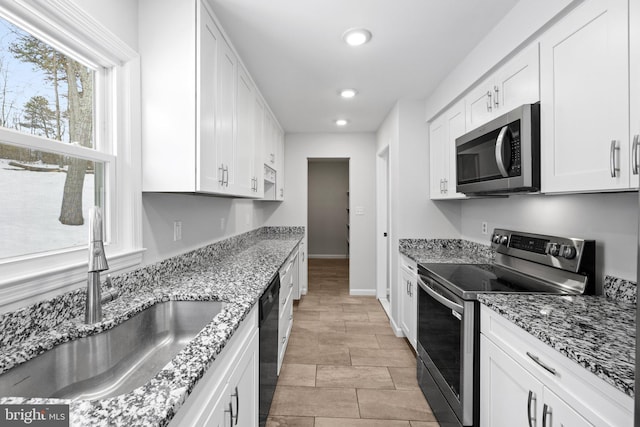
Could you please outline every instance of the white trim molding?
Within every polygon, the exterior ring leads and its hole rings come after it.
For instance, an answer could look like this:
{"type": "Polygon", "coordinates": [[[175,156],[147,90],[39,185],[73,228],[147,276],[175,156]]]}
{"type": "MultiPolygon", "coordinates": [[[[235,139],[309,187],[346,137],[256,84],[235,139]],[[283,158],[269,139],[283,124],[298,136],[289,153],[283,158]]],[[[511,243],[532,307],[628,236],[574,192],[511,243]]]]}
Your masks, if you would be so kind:
{"type": "Polygon", "coordinates": [[[350,255],[344,254],[309,254],[308,257],[310,259],[348,259],[350,255]]]}
{"type": "Polygon", "coordinates": [[[352,296],[375,296],[376,294],[376,290],[374,289],[350,289],[349,294],[352,296]]]}

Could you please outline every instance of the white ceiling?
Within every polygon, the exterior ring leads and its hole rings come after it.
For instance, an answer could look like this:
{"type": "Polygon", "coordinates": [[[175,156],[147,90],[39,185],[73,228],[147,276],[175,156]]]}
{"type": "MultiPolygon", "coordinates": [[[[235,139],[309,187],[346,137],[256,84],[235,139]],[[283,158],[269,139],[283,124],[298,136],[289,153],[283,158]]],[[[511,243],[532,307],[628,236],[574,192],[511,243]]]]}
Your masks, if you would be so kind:
{"type": "Polygon", "coordinates": [[[515,4],[518,0],[210,0],[218,18],[266,100],[286,132],[357,132],[376,131],[396,101],[401,98],[425,98],[515,4]],[[355,27],[365,27],[373,33],[372,41],[362,47],[350,47],[341,40],[345,30],[355,27]],[[336,93],[343,88],[356,88],[360,94],[351,100],[341,99],[336,93]],[[340,129],[332,122],[338,118],[347,118],[351,123],[340,129]]]}

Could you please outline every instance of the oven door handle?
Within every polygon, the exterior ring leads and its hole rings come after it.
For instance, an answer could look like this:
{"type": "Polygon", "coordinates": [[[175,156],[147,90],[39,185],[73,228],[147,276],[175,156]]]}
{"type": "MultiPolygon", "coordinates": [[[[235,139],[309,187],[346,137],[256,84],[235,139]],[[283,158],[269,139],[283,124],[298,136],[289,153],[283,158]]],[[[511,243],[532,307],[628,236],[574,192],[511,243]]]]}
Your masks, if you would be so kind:
{"type": "Polygon", "coordinates": [[[424,282],[419,276],[418,278],[418,282],[421,288],[437,301],[443,305],[460,314],[463,314],[464,310],[463,306],[456,303],[450,300],[438,293],[424,282]]]}

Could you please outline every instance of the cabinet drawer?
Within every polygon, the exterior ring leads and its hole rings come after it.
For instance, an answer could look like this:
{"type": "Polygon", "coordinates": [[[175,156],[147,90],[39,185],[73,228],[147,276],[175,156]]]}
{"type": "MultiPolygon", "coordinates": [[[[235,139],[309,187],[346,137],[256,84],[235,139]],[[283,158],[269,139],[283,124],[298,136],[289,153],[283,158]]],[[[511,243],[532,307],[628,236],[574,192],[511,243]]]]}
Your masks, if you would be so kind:
{"type": "Polygon", "coordinates": [[[596,426],[631,426],[633,421],[633,399],[552,348],[482,304],[481,309],[481,333],[516,361],[580,414],[596,426]],[[542,365],[554,370],[555,374],[546,369],[542,365]]]}

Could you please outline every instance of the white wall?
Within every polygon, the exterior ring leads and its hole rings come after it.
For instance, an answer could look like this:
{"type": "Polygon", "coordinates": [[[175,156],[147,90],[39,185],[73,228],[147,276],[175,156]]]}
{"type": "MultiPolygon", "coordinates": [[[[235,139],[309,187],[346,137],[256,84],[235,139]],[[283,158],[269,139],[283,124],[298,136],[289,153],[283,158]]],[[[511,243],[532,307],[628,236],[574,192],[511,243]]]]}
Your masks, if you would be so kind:
{"type": "Polygon", "coordinates": [[[235,199],[183,194],[171,194],[143,193],[143,242],[146,250],[144,257],[144,263],[149,264],[198,248],[230,236],[249,231],[262,225],[262,219],[259,202],[235,199]],[[182,239],[178,241],[173,240],[174,221],[182,221],[182,239]]]}
{"type": "Polygon", "coordinates": [[[605,273],[636,282],[636,265],[638,222],[638,192],[624,193],[577,194],[573,195],[530,195],[512,196],[507,199],[479,199],[462,201],[462,237],[474,241],[488,243],[488,235],[481,235],[481,223],[486,220],[490,231],[496,227],[579,238],[592,239],[597,240],[597,269],[600,286],[605,273]]]}
{"type": "MultiPolygon", "coordinates": [[[[425,120],[424,99],[401,99],[393,108],[377,132],[377,146],[379,151],[385,147],[389,146],[389,157],[391,221],[390,239],[391,317],[399,320],[400,300],[398,281],[399,267],[398,247],[400,238],[459,238],[460,234],[461,209],[459,203],[454,201],[434,202],[429,199],[429,159],[428,126],[425,120]]],[[[382,260],[379,253],[378,258],[379,267],[382,260]]],[[[377,245],[384,244],[384,240],[379,240],[377,245]]]]}
{"type": "Polygon", "coordinates": [[[308,234],[309,238],[308,253],[310,258],[318,257],[331,258],[348,258],[348,231],[347,226],[349,219],[349,199],[348,195],[349,187],[349,161],[335,160],[333,161],[309,161],[308,168],[308,234]]]}
{"type": "Polygon", "coordinates": [[[376,141],[374,133],[357,133],[323,134],[287,134],[285,140],[285,200],[280,204],[266,205],[264,209],[265,225],[274,225],[307,226],[308,158],[348,158],[350,162],[350,201],[352,212],[358,207],[363,208],[363,215],[352,214],[350,226],[351,232],[350,243],[350,290],[352,294],[375,295],[375,169],[376,141]]]}

